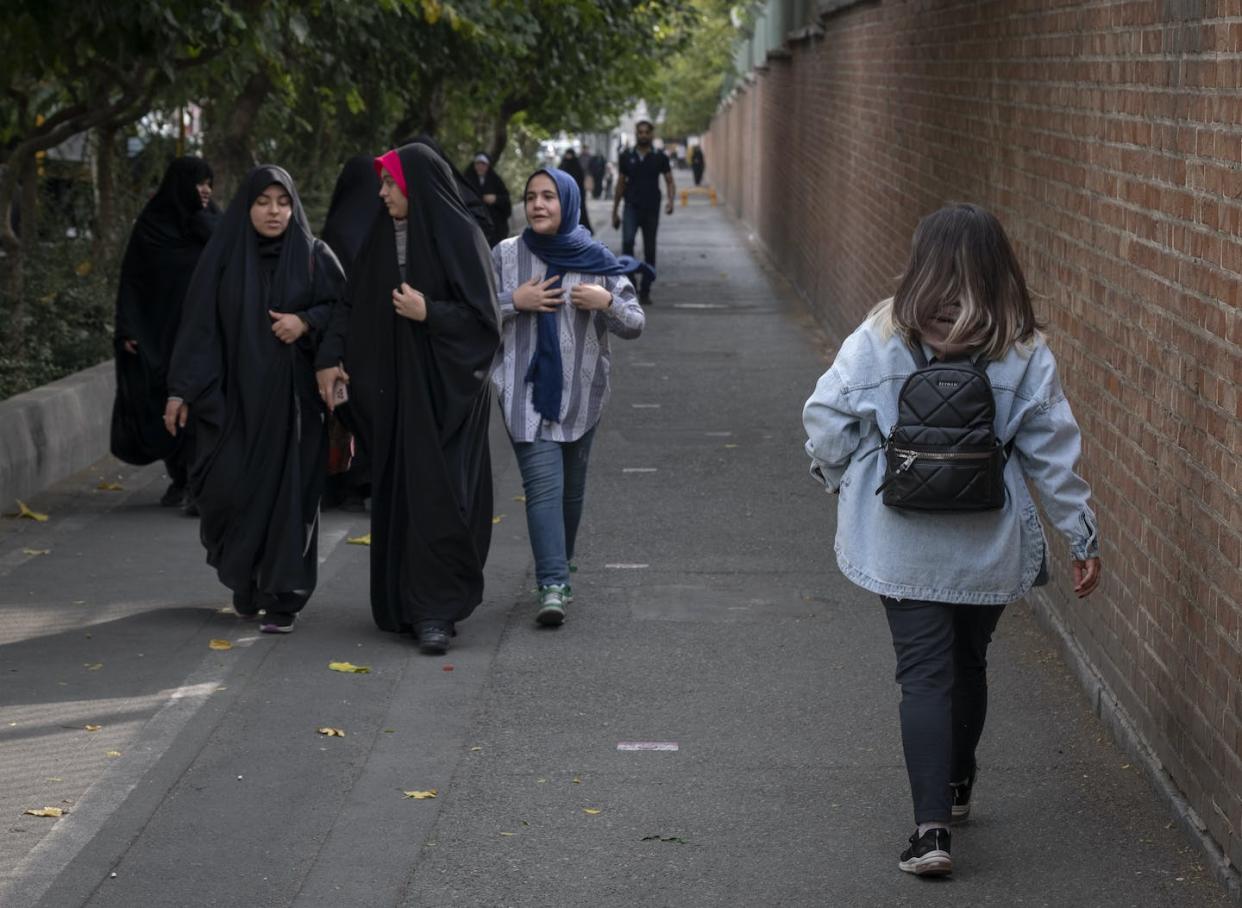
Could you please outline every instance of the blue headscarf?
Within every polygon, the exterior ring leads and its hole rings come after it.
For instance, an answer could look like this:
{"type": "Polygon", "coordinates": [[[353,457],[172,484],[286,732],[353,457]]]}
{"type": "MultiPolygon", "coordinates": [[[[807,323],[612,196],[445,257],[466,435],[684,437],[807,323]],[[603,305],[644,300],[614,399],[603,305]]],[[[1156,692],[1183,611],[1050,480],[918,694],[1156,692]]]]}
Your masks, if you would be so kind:
{"type": "MultiPolygon", "coordinates": [[[[553,179],[558,193],[561,211],[561,221],[556,234],[539,234],[527,226],[521,238],[533,254],[547,265],[546,277],[559,277],[569,272],[603,275],[620,275],[642,270],[649,271],[654,279],[654,268],[629,256],[617,257],[605,246],[594,239],[589,231],[580,224],[581,197],[576,181],[567,172],[549,166],[536,171],[527,182],[542,173],[553,179]]],[[[558,332],[558,313],[542,313],[538,314],[537,345],[524,380],[534,383],[532,403],[543,419],[559,422],[562,399],[562,365],[558,332]]],[[[550,286],[560,287],[559,279],[550,286]]]]}

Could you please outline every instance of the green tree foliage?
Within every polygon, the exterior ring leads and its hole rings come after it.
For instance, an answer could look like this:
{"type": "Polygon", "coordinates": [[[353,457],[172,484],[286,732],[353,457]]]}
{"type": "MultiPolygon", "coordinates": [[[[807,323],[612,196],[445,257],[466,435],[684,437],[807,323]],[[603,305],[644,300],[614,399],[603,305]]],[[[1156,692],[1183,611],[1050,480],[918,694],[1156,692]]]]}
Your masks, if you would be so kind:
{"type": "Polygon", "coordinates": [[[735,3],[728,0],[692,0],[697,16],[683,48],[665,67],[657,95],[664,112],[661,127],[662,134],[667,138],[684,137],[700,134],[706,130],[719,104],[725,77],[734,65],[734,48],[740,32],[734,23],[748,19],[753,3],[735,3]]]}

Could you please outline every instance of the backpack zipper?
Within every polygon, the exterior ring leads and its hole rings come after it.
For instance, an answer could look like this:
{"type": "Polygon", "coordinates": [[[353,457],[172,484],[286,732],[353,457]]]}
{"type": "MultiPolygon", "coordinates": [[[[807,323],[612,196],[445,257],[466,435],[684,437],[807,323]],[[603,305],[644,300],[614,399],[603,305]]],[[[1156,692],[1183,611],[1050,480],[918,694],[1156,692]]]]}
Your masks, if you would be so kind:
{"type": "Polygon", "coordinates": [[[957,460],[984,459],[992,457],[995,452],[991,450],[983,452],[923,452],[895,447],[891,449],[897,454],[905,458],[895,472],[900,473],[904,472],[912,466],[916,460],[922,458],[932,460],[948,461],[957,460]]]}

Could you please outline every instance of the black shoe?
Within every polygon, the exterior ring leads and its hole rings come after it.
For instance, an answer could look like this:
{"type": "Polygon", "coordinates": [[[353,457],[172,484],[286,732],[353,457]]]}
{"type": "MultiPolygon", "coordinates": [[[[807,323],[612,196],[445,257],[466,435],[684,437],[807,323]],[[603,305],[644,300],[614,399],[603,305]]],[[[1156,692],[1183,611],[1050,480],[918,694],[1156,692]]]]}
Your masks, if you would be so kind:
{"type": "Polygon", "coordinates": [[[232,607],[237,616],[246,619],[252,619],[257,617],[259,609],[254,592],[250,590],[246,593],[232,592],[232,607]]]}
{"type": "Polygon", "coordinates": [[[200,516],[200,512],[195,500],[187,493],[184,504],[182,508],[182,514],[187,517],[196,518],[200,516]]]}
{"type": "Polygon", "coordinates": [[[965,781],[950,783],[952,794],[952,822],[958,822],[966,820],[970,816],[972,791],[977,775],[977,769],[970,773],[969,777],[965,781]]]}
{"type": "Polygon", "coordinates": [[[164,507],[181,507],[185,501],[186,495],[186,490],[184,485],[173,483],[168,488],[160,500],[160,505],[164,507]]]}
{"type": "Polygon", "coordinates": [[[295,613],[275,611],[268,609],[265,613],[260,625],[260,632],[271,634],[285,634],[292,633],[296,617],[295,613]]]}
{"type": "Polygon", "coordinates": [[[650,293],[640,293],[639,298],[640,305],[645,307],[652,305],[653,301],[650,293]]]}
{"type": "Polygon", "coordinates": [[[952,873],[953,866],[950,851],[951,836],[948,829],[938,827],[930,829],[921,836],[916,832],[910,836],[910,847],[901,853],[898,867],[903,871],[921,876],[944,876],[952,873]]]}
{"type": "Polygon", "coordinates": [[[443,655],[449,650],[452,633],[452,627],[444,622],[422,622],[415,629],[420,652],[426,655],[443,655]]]}

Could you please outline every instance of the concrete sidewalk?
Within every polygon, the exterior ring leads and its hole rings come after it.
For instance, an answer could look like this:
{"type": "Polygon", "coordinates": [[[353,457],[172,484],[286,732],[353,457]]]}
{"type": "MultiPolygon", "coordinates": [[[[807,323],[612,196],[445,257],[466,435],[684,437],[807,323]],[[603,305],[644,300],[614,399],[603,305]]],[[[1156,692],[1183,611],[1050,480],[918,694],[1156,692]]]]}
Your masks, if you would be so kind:
{"type": "MultiPolygon", "coordinates": [[[[643,338],[614,344],[614,395],[595,442],[570,620],[558,631],[535,628],[520,481],[502,430],[493,430],[497,518],[487,600],[443,660],[418,656],[408,643],[373,630],[366,604],[366,551],[343,540],[366,530],[365,514],[326,517],[321,585],[295,635],[272,641],[219,610],[227,599],[202,562],[192,522],[152,506],[163,486],[156,470],[125,472],[106,462],[36,500],[53,521],[0,523],[0,755],[0,905],[119,906],[705,906],[1035,905],[1076,906],[1225,905],[1228,901],[1145,781],[1112,744],[1024,605],[1007,610],[993,650],[993,708],[983,745],[975,816],[954,834],[955,875],[947,881],[919,881],[895,869],[912,822],[900,748],[891,647],[879,602],[842,579],[832,558],[833,504],[807,477],[799,409],[830,356],[797,302],[749,251],[744,231],[699,198],[660,225],[660,276],[643,338]],[[25,806],[67,806],[60,821],[21,816],[25,806]],[[370,666],[365,676],[327,671],[332,659],[370,666]],[[99,477],[120,480],[124,492],[95,491],[99,477]],[[409,800],[402,792],[435,788],[437,799],[409,800]],[[344,739],[316,735],[323,725],[345,729],[344,739]],[[230,639],[232,650],[209,650],[209,639],[230,639]]],[[[620,236],[605,226],[600,237],[618,249],[620,236]]]]}

